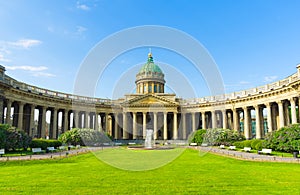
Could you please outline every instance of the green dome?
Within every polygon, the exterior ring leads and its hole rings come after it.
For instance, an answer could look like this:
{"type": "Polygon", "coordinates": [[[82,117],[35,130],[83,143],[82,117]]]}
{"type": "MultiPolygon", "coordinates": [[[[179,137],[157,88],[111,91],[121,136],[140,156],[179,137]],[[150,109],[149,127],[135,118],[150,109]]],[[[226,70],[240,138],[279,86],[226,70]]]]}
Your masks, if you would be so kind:
{"type": "Polygon", "coordinates": [[[145,63],[141,69],[140,68],[139,74],[144,73],[150,72],[153,73],[161,73],[162,75],[162,71],[158,65],[154,64],[152,55],[150,52],[148,55],[148,60],[146,64],[145,63]]]}

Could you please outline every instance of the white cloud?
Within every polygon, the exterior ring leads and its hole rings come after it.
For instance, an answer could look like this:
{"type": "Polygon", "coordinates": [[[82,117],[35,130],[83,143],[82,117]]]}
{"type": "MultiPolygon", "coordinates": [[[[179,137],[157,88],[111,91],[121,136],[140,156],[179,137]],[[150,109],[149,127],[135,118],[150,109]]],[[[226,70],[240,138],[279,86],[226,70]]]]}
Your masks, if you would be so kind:
{"type": "Polygon", "coordinates": [[[90,7],[85,4],[80,4],[80,3],[78,0],[76,4],[77,9],[83,10],[86,11],[90,10],[90,7]]]}
{"type": "Polygon", "coordinates": [[[47,68],[49,67],[43,66],[6,66],[4,67],[8,70],[21,70],[30,72],[31,75],[37,77],[55,77],[56,75],[50,73],[42,72],[49,69],[47,68]]]}
{"type": "Polygon", "coordinates": [[[3,62],[10,62],[11,60],[4,57],[4,55],[0,54],[0,61],[3,62]]]}
{"type": "Polygon", "coordinates": [[[48,32],[52,32],[50,33],[54,32],[54,28],[50,26],[47,27],[48,32]]]}
{"type": "Polygon", "coordinates": [[[277,79],[279,77],[277,76],[265,76],[264,78],[264,82],[271,82],[277,79]]]}
{"type": "Polygon", "coordinates": [[[77,34],[81,34],[87,30],[88,29],[82,26],[76,26],[77,30],[76,31],[77,34]]]}
{"type": "Polygon", "coordinates": [[[8,42],[9,45],[13,46],[27,49],[33,46],[36,46],[42,43],[40,40],[30,39],[21,39],[15,42],[8,42]]]}
{"type": "Polygon", "coordinates": [[[246,81],[240,81],[239,84],[244,85],[250,84],[250,82],[246,81]]]}
{"type": "Polygon", "coordinates": [[[37,72],[33,74],[33,76],[38,77],[55,77],[56,75],[49,73],[41,72],[37,72]]]}
{"type": "Polygon", "coordinates": [[[47,70],[48,68],[44,66],[6,66],[5,68],[8,70],[22,70],[35,72],[40,71],[47,70]]]}

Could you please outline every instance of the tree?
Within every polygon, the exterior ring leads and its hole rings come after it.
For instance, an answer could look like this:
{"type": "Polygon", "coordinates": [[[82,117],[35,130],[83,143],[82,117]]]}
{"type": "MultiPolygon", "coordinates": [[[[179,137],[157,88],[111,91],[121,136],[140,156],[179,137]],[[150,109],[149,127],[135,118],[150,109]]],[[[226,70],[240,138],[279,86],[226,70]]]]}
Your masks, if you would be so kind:
{"type": "Polygon", "coordinates": [[[266,141],[263,143],[263,147],[271,148],[272,149],[278,151],[288,152],[299,151],[300,149],[300,124],[294,124],[284,127],[283,127],[276,131],[268,133],[265,138],[266,141]]]}
{"type": "Polygon", "coordinates": [[[236,131],[228,129],[215,128],[213,129],[208,129],[204,136],[203,141],[203,143],[207,143],[209,145],[222,145],[220,144],[226,145],[228,146],[233,144],[233,142],[245,140],[245,137],[241,134],[236,131]]]}
{"type": "Polygon", "coordinates": [[[28,134],[21,130],[16,129],[16,128],[6,124],[0,124],[0,148],[4,148],[6,150],[11,150],[22,149],[22,148],[26,150],[31,142],[31,137],[28,136],[28,134]]]}
{"type": "Polygon", "coordinates": [[[104,131],[97,131],[93,129],[83,129],[75,128],[71,130],[64,133],[60,135],[59,140],[64,143],[68,144],[77,145],[77,144],[89,146],[93,146],[102,145],[103,143],[107,143],[111,142],[111,140],[104,131]]]}

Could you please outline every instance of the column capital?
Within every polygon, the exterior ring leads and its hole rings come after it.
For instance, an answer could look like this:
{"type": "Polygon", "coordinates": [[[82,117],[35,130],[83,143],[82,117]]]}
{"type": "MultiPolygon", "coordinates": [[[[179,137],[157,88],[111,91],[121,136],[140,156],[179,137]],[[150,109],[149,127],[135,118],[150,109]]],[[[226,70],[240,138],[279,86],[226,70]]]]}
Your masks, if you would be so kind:
{"type": "Polygon", "coordinates": [[[6,99],[7,104],[8,103],[11,103],[15,101],[11,99],[6,99]]]}
{"type": "Polygon", "coordinates": [[[295,102],[295,97],[292,97],[288,99],[290,100],[288,101],[295,102]]]}
{"type": "MultiPolygon", "coordinates": [[[[243,110],[247,110],[248,108],[248,106],[243,106],[243,108],[242,106],[243,110]]],[[[254,107],[255,107],[255,106],[254,105],[254,107]]]]}
{"type": "Polygon", "coordinates": [[[21,105],[25,105],[27,103],[20,101],[18,101],[18,104],[21,105]]]}
{"type": "Polygon", "coordinates": [[[269,107],[273,104],[270,102],[269,102],[265,103],[266,108],[267,107],[269,107]]]}
{"type": "Polygon", "coordinates": [[[283,104],[282,101],[283,100],[280,100],[275,102],[278,104],[283,104]]]}

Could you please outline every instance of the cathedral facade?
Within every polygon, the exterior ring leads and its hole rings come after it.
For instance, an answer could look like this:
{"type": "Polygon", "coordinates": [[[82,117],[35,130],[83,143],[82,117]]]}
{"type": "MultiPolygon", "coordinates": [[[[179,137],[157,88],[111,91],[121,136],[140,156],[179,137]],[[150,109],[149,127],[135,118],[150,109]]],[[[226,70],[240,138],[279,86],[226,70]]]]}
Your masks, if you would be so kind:
{"type": "Polygon", "coordinates": [[[191,99],[182,99],[173,94],[165,93],[165,76],[160,67],[155,64],[151,53],[149,53],[147,61],[136,75],[136,93],[127,95],[122,98],[115,100],[81,96],[54,91],[26,84],[18,81],[5,74],[5,67],[0,66],[0,122],[9,124],[24,130],[33,137],[43,138],[48,137],[55,139],[62,133],[74,127],[83,128],[90,128],[107,132],[115,139],[131,140],[136,139],[145,139],[147,129],[154,129],[154,140],[186,140],[189,134],[199,129],[216,128],[227,128],[244,134],[247,139],[255,138],[259,139],[264,137],[267,132],[271,132],[290,124],[300,122],[299,110],[300,104],[300,66],[297,67],[297,72],[286,78],[263,86],[227,94],[191,99]],[[50,120],[46,122],[46,115],[50,116],[50,120]]]}

